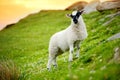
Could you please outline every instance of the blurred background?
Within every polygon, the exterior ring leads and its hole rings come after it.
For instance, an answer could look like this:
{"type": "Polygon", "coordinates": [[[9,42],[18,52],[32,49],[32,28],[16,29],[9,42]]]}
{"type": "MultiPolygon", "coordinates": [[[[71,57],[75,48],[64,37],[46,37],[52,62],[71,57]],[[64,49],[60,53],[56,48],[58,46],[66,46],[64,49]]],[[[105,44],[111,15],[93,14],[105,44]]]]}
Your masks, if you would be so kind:
{"type": "MultiPolygon", "coordinates": [[[[57,10],[63,10],[69,7],[75,3],[77,2],[81,2],[79,1],[83,2],[82,5],[87,3],[94,2],[92,1],[103,2],[108,0],[0,0],[0,30],[4,28],[5,26],[9,24],[18,22],[18,20],[28,15],[29,14],[39,12],[41,10],[48,10],[52,9],[57,10]]],[[[74,4],[77,5],[79,4],[74,4]]]]}

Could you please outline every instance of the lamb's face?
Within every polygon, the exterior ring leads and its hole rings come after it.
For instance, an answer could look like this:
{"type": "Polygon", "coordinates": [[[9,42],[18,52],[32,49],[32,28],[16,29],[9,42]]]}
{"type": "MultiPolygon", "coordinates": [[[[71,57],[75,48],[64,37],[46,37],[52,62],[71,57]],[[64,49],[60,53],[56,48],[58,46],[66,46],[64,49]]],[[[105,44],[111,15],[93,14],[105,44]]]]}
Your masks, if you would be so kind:
{"type": "Polygon", "coordinates": [[[74,23],[77,24],[78,22],[78,20],[80,16],[83,12],[83,10],[81,11],[73,11],[72,14],[68,14],[67,16],[71,17],[74,23]]]}

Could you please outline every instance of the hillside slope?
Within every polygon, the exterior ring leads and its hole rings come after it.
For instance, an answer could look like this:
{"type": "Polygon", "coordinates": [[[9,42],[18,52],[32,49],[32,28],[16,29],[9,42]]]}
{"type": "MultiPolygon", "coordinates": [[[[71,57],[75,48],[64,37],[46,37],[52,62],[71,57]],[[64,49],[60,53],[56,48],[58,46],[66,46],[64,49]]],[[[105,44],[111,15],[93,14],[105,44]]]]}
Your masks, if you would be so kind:
{"type": "Polygon", "coordinates": [[[85,22],[87,26],[87,30],[89,35],[87,39],[86,40],[82,42],[81,47],[81,52],[80,50],[81,55],[79,59],[75,59],[72,63],[68,62],[68,52],[62,55],[57,58],[58,65],[59,65],[57,69],[52,68],[52,69],[49,73],[46,69],[46,66],[48,58],[48,45],[50,37],[56,32],[57,32],[66,28],[70,23],[70,19],[65,16],[66,13],[70,13],[72,11],[40,11],[42,12],[36,14],[32,14],[16,23],[16,24],[1,31],[0,32],[0,62],[8,60],[12,60],[20,70],[20,74],[19,79],[22,80],[119,80],[120,78],[120,64],[117,64],[113,62],[110,62],[114,54],[114,50],[116,47],[120,47],[120,39],[117,39],[109,42],[105,42],[105,40],[114,34],[120,32],[120,16],[117,16],[113,22],[106,26],[102,26],[102,24],[108,20],[110,19],[106,18],[103,18],[108,14],[116,12],[114,11],[106,11],[102,14],[98,12],[94,12],[90,14],[83,15],[84,19],[85,22]]]}

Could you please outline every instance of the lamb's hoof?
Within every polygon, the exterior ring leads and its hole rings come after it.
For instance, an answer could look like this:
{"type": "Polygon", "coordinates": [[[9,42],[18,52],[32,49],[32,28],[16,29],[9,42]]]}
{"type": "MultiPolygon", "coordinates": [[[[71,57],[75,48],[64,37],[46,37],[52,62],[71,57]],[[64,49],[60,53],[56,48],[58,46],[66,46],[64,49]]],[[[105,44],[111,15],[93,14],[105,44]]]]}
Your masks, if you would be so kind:
{"type": "Polygon", "coordinates": [[[50,68],[47,68],[48,71],[50,71],[50,68]]]}
{"type": "Polygon", "coordinates": [[[76,53],[75,58],[79,58],[80,55],[77,54],[76,53]]]}
{"type": "Polygon", "coordinates": [[[56,67],[57,69],[57,65],[53,65],[55,69],[56,67]]]}
{"type": "Polygon", "coordinates": [[[53,65],[55,70],[57,70],[58,65],[57,67],[57,65],[53,65]]]}

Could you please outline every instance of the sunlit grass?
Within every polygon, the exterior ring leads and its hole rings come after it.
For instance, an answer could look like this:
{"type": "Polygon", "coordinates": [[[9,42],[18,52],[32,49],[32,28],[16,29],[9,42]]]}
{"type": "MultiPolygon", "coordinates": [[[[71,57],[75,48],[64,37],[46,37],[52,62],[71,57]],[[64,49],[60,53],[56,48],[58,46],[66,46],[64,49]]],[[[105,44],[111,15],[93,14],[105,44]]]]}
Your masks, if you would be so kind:
{"type": "Polygon", "coordinates": [[[47,71],[46,66],[48,58],[48,46],[50,37],[56,32],[57,32],[64,29],[69,26],[71,20],[64,15],[71,12],[72,11],[42,11],[42,12],[35,14],[30,15],[27,17],[21,20],[16,24],[0,32],[0,60],[4,61],[4,57],[5,58],[12,60],[16,66],[20,67],[20,80],[102,80],[106,79],[115,80],[119,79],[120,72],[120,65],[114,63],[108,64],[110,59],[113,57],[115,47],[120,47],[120,39],[115,40],[110,42],[105,42],[105,40],[114,34],[120,32],[120,16],[116,17],[115,20],[108,25],[107,26],[103,26],[101,25],[109,19],[104,19],[105,16],[110,13],[113,13],[113,11],[107,11],[102,14],[98,12],[94,12],[90,14],[85,14],[83,15],[85,23],[86,23],[87,29],[89,35],[87,39],[81,43],[81,49],[80,54],[81,52],[80,58],[75,60],[71,63],[68,62],[68,52],[62,55],[57,58],[58,66],[58,68],[56,69],[52,67],[52,70],[49,72],[47,71]]]}

